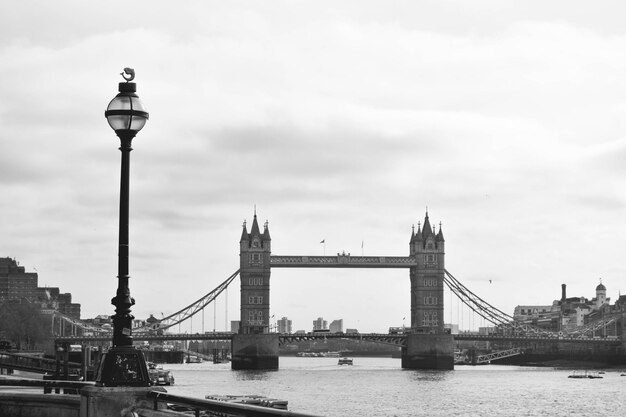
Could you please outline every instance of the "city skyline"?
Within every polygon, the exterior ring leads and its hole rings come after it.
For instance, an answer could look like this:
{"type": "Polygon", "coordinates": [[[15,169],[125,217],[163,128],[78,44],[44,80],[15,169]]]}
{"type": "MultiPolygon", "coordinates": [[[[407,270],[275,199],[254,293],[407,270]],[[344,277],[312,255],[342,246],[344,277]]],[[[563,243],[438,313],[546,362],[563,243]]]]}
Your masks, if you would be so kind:
{"type": "MultiPolygon", "coordinates": [[[[424,220],[426,209],[437,230],[441,221],[446,243],[446,269],[482,298],[510,315],[516,305],[540,305],[559,299],[563,282],[571,295],[590,297],[601,278],[612,301],[626,291],[622,256],[626,243],[626,226],[623,222],[626,144],[626,33],[620,18],[626,8],[622,3],[477,1],[409,2],[354,1],[342,2],[188,2],[183,6],[158,1],[144,4],[113,1],[101,6],[65,0],[50,2],[0,4],[0,187],[6,202],[0,207],[0,257],[11,257],[39,275],[39,285],[59,287],[72,294],[84,317],[113,313],[116,279],[119,189],[119,141],[104,119],[104,109],[117,92],[123,67],[135,68],[138,92],[151,116],[133,143],[130,189],[130,286],[135,317],[169,315],[212,290],[239,268],[238,245],[243,221],[251,222],[255,209],[261,223],[269,221],[274,255],[333,255],[408,256],[411,228],[424,220]]],[[[407,270],[280,270],[271,274],[271,315],[290,317],[298,330],[318,314],[343,318],[345,327],[367,332],[401,326],[410,313],[410,284],[407,270]]],[[[218,306],[218,328],[239,316],[239,286],[230,288],[227,317],[222,300],[218,306]]],[[[445,322],[455,318],[456,301],[446,298],[445,322]]],[[[205,312],[205,328],[212,328],[212,308],[205,312]]]]}

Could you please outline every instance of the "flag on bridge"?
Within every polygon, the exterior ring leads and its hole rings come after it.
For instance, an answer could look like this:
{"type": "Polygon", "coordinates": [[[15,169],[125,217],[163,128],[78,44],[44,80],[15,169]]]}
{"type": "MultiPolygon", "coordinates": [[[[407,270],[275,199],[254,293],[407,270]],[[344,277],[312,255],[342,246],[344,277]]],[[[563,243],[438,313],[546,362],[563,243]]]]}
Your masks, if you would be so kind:
{"type": "Polygon", "coordinates": [[[324,238],[321,242],[320,240],[320,244],[325,243],[325,239],[324,238]]]}

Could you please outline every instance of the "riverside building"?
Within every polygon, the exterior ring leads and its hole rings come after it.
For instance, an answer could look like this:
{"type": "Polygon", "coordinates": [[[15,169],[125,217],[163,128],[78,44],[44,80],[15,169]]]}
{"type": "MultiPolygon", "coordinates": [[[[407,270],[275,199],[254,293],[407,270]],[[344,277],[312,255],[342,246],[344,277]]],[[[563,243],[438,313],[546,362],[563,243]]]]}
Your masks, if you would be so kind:
{"type": "MultiPolygon", "coordinates": [[[[520,305],[514,308],[514,319],[520,322],[532,325],[556,332],[570,332],[600,317],[604,314],[608,314],[619,311],[623,311],[626,304],[626,300],[621,296],[614,305],[610,305],[610,298],[606,296],[607,292],[605,285],[600,282],[596,287],[595,292],[595,297],[590,299],[583,297],[567,297],[566,288],[566,284],[562,284],[562,290],[561,299],[553,301],[552,305],[520,305]]],[[[606,330],[611,333],[611,328],[606,330]]]]}
{"type": "Polygon", "coordinates": [[[4,301],[13,300],[21,300],[25,299],[40,306],[42,310],[55,310],[72,318],[76,319],[80,319],[81,311],[81,305],[77,303],[72,303],[72,297],[71,293],[61,293],[59,287],[38,287],[38,276],[37,272],[26,272],[25,268],[14,259],[6,257],[0,259],[0,300],[4,301]]]}

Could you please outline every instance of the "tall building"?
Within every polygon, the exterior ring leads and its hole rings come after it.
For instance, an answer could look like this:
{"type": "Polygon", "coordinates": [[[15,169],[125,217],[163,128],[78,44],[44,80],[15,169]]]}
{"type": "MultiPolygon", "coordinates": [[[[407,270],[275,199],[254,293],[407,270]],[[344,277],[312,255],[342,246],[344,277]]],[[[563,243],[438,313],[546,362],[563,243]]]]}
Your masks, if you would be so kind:
{"type": "Polygon", "coordinates": [[[277,321],[277,331],[280,333],[285,333],[289,334],[292,333],[292,321],[290,320],[286,317],[282,317],[281,319],[277,321]]]}
{"type": "Polygon", "coordinates": [[[80,313],[81,305],[77,303],[72,303],[72,298],[71,293],[60,293],[60,289],[56,287],[38,287],[38,274],[35,272],[26,272],[24,267],[19,265],[16,260],[6,257],[7,258],[0,258],[0,301],[25,299],[40,306],[45,309],[52,309],[57,310],[62,313],[75,319],[80,319],[80,313]]]}
{"type": "Polygon", "coordinates": [[[336,319],[338,320],[333,320],[329,326],[329,332],[332,333],[343,333],[343,319],[336,319]]]}
{"type": "Polygon", "coordinates": [[[326,330],[328,329],[327,325],[328,325],[327,321],[322,318],[323,317],[318,317],[317,319],[313,321],[313,331],[320,330],[326,330]]]}

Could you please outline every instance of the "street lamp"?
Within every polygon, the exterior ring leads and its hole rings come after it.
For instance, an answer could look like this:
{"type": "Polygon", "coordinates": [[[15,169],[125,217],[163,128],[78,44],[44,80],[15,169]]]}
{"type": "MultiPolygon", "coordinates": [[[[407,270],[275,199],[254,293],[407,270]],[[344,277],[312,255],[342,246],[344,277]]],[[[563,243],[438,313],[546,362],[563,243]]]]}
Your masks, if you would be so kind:
{"type": "Polygon", "coordinates": [[[142,129],[149,117],[136,93],[136,84],[131,82],[135,76],[134,70],[126,67],[121,74],[126,81],[119,83],[119,93],[109,104],[105,113],[108,122],[120,140],[121,164],[119,230],[118,273],[118,286],[116,296],[110,301],[116,308],[112,318],[113,324],[113,335],[112,348],[103,355],[96,376],[96,384],[102,386],[150,386],[150,380],[144,356],[142,352],[133,347],[131,306],[135,304],[135,300],[131,297],[128,284],[129,278],[129,174],[131,143],[137,132],[142,129]]]}

